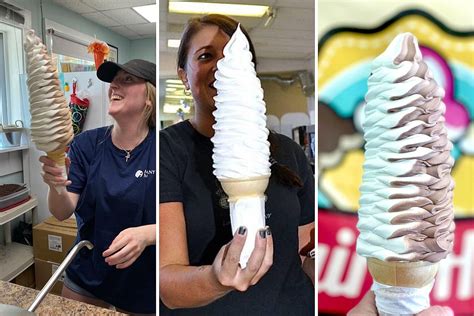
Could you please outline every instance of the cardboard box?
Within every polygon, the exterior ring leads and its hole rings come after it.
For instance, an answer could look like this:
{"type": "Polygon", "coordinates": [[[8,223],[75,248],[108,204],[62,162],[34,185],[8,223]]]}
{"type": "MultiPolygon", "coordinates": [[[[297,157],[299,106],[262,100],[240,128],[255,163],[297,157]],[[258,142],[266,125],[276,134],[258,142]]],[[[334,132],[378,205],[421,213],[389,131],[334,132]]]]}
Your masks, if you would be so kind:
{"type": "MultiPolygon", "coordinates": [[[[35,273],[36,289],[41,290],[59,266],[59,264],[51,262],[38,259],[35,259],[35,273]]],[[[58,280],[52,288],[49,293],[60,295],[62,290],[64,277],[64,273],[58,280]]]]}
{"type": "Polygon", "coordinates": [[[35,259],[57,263],[61,263],[66,256],[68,252],[72,247],[77,234],[77,228],[75,219],[68,219],[62,222],[57,220],[53,217],[50,217],[43,222],[33,227],[33,250],[35,259]]]}
{"type": "Polygon", "coordinates": [[[31,288],[35,288],[35,270],[34,265],[32,265],[29,267],[19,275],[15,277],[13,281],[12,282],[19,285],[31,288]]]}

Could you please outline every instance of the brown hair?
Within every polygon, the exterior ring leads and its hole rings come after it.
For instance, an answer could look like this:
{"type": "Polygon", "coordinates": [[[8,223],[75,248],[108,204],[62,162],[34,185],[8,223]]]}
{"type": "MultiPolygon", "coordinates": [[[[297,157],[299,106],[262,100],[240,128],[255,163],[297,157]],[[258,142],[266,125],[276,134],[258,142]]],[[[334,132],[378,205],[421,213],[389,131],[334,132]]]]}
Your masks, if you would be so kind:
{"type": "MultiPolygon", "coordinates": [[[[177,56],[177,67],[186,70],[186,64],[189,47],[192,38],[206,25],[215,25],[230,37],[231,37],[237,28],[239,23],[228,16],[216,14],[212,14],[190,19],[187,24],[182,34],[177,56]]],[[[277,181],[285,185],[290,186],[302,187],[303,183],[297,173],[290,169],[286,166],[276,161],[272,158],[273,161],[271,167],[272,175],[275,175],[277,181]]],[[[271,131],[267,139],[270,143],[270,153],[273,158],[279,146],[277,136],[271,131]]],[[[257,64],[254,46],[245,28],[241,24],[241,29],[249,43],[249,49],[253,57],[252,59],[255,69],[257,64]]]]}
{"type": "MultiPolygon", "coordinates": [[[[177,56],[177,67],[185,70],[187,57],[190,43],[195,34],[199,32],[205,25],[215,25],[230,37],[233,35],[239,23],[235,20],[225,15],[211,14],[200,17],[190,19],[187,24],[182,34],[177,56]]],[[[241,24],[241,29],[249,43],[249,48],[253,57],[252,61],[256,68],[256,56],[253,44],[245,28],[241,24]]]]}

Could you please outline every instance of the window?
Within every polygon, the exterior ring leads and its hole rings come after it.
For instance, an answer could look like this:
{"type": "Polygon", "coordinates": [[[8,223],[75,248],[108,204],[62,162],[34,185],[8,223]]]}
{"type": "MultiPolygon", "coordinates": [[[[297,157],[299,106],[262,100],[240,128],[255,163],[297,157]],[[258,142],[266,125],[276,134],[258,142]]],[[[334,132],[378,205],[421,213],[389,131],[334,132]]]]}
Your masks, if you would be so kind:
{"type": "Polygon", "coordinates": [[[22,28],[4,21],[0,19],[0,104],[1,102],[0,111],[1,124],[7,125],[12,124],[17,120],[22,120],[23,118],[22,90],[22,86],[21,79],[24,72],[23,47],[23,33],[22,28]]]}
{"type": "Polygon", "coordinates": [[[46,38],[48,50],[52,53],[52,57],[55,61],[59,72],[71,72],[96,71],[93,55],[87,52],[87,45],[94,40],[94,38],[50,20],[45,19],[46,31],[46,38]]]}

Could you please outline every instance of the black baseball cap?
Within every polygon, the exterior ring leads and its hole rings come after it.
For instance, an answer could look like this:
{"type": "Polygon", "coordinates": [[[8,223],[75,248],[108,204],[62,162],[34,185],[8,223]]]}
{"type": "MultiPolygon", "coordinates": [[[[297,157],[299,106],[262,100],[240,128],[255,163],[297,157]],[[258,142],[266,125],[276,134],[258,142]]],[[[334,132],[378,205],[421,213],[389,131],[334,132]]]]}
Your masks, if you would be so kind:
{"type": "Polygon", "coordinates": [[[145,60],[139,59],[133,59],[123,64],[119,64],[114,62],[106,61],[97,69],[97,77],[101,80],[105,82],[111,82],[116,75],[119,70],[122,70],[135,76],[143,79],[151,83],[156,87],[156,64],[145,60]]]}

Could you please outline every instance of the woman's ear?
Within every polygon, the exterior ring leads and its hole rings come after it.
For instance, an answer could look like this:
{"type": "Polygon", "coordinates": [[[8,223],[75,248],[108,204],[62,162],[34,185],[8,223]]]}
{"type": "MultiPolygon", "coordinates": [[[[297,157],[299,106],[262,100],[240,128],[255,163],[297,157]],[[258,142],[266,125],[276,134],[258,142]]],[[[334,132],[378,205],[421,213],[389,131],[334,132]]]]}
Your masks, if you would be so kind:
{"type": "Polygon", "coordinates": [[[189,90],[190,88],[187,77],[187,75],[186,71],[182,68],[178,68],[178,72],[177,70],[178,76],[183,83],[185,87],[186,90],[189,90]]]}

